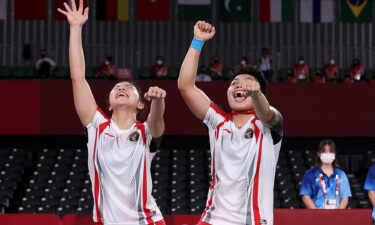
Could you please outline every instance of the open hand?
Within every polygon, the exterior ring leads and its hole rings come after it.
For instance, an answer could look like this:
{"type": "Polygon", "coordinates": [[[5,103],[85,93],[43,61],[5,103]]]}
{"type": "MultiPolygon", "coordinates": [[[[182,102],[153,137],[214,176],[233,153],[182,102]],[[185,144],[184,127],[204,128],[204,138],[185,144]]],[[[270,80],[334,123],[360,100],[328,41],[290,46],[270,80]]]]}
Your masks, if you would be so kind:
{"type": "Polygon", "coordinates": [[[89,10],[87,6],[83,11],[83,0],[80,0],[78,11],[76,5],[75,0],[71,0],[71,4],[72,6],[70,9],[69,5],[65,2],[64,1],[64,6],[66,10],[63,10],[59,8],[57,10],[61,13],[66,16],[69,23],[71,27],[77,26],[81,26],[87,21],[88,17],[88,12],[89,10]]]}
{"type": "Polygon", "coordinates": [[[150,87],[148,91],[148,92],[145,93],[144,98],[149,101],[156,99],[165,99],[166,95],[166,91],[156,86],[152,87],[150,87]]]}
{"type": "Polygon", "coordinates": [[[211,24],[204,21],[199,21],[195,24],[194,29],[194,38],[199,39],[203,41],[205,41],[209,40],[214,36],[216,32],[215,27],[211,25],[211,24]]]}

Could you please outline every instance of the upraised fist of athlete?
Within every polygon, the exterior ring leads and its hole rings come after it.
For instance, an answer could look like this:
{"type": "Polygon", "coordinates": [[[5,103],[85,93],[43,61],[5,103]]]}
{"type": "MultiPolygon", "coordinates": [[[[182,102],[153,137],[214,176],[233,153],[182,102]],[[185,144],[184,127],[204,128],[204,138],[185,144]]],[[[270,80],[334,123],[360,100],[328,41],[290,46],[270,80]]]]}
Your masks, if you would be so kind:
{"type": "Polygon", "coordinates": [[[211,24],[204,21],[199,21],[195,24],[194,29],[194,38],[199,39],[203,41],[205,41],[209,40],[214,36],[216,32],[215,27],[211,25],[211,24]]]}
{"type": "Polygon", "coordinates": [[[166,91],[156,86],[152,87],[150,87],[148,91],[148,92],[145,93],[144,98],[149,101],[153,100],[154,99],[165,99],[166,95],[166,91]]]}

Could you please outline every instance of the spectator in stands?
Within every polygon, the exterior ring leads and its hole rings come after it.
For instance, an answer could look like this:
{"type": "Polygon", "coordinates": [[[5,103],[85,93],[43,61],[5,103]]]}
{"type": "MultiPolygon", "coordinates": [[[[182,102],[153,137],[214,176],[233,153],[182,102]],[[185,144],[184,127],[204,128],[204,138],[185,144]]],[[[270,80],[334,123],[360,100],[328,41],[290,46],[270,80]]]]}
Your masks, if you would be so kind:
{"type": "Polygon", "coordinates": [[[157,56],[154,64],[151,70],[151,77],[155,79],[163,79],[167,78],[168,73],[168,69],[166,65],[164,63],[162,56],[157,56]]]}
{"type": "Polygon", "coordinates": [[[272,60],[271,58],[270,51],[268,48],[267,48],[262,48],[262,53],[261,57],[259,61],[259,65],[260,69],[265,77],[268,81],[268,82],[272,82],[273,80],[272,60]]]}
{"type": "Polygon", "coordinates": [[[36,65],[35,65],[38,77],[44,78],[51,77],[56,66],[56,62],[47,56],[47,54],[46,49],[41,49],[40,52],[40,58],[37,60],[36,65]]]}
{"type": "Polygon", "coordinates": [[[367,190],[368,192],[368,196],[370,200],[373,207],[372,212],[372,221],[375,222],[375,165],[372,165],[369,170],[368,172],[364,186],[364,190],[367,190]]]}
{"type": "Polygon", "coordinates": [[[285,77],[284,82],[287,83],[297,83],[297,79],[295,77],[292,69],[288,69],[285,75],[285,77]]]}
{"type": "Polygon", "coordinates": [[[351,197],[351,193],[348,179],[344,171],[340,170],[336,158],[337,152],[335,144],[332,140],[322,140],[320,143],[317,151],[316,166],[306,172],[303,178],[300,191],[300,194],[307,209],[345,209],[348,204],[348,197],[351,197]]]}
{"type": "Polygon", "coordinates": [[[88,18],[88,8],[83,9],[83,0],[81,0],[78,8],[74,0],[71,0],[71,8],[66,2],[64,4],[66,11],[59,8],[58,11],[66,16],[70,26],[69,58],[75,108],[81,122],[87,130],[88,163],[89,175],[92,182],[93,200],[94,198],[93,216],[95,224],[150,224],[165,225],[162,215],[152,195],[152,190],[151,163],[155,153],[150,150],[150,140],[160,138],[164,132],[165,127],[164,118],[166,92],[162,89],[157,87],[150,87],[145,95],[133,84],[129,82],[122,82],[115,84],[109,94],[109,110],[112,116],[107,116],[98,106],[88,83],[85,78],[85,63],[82,45],[82,28],[88,18]],[[145,107],[145,99],[150,102],[150,111],[146,122],[141,122],[136,119],[145,107]]]}
{"type": "Polygon", "coordinates": [[[326,83],[326,80],[321,70],[319,69],[317,70],[316,71],[313,79],[313,83],[318,84],[322,84],[326,83]]]}
{"type": "Polygon", "coordinates": [[[207,68],[206,66],[202,65],[199,70],[199,72],[196,78],[196,82],[208,82],[212,81],[212,79],[211,77],[208,73],[207,68]]]}
{"type": "Polygon", "coordinates": [[[298,61],[294,66],[294,75],[298,82],[301,83],[307,83],[309,78],[309,67],[305,62],[304,58],[301,55],[298,59],[298,61]]]}
{"type": "Polygon", "coordinates": [[[240,63],[235,67],[235,70],[240,70],[238,69],[244,68],[248,66],[249,66],[248,58],[245,56],[244,55],[241,59],[240,63]]]}
{"type": "Polygon", "coordinates": [[[338,81],[339,77],[339,69],[336,63],[334,58],[332,57],[329,62],[329,63],[324,66],[324,74],[327,82],[332,83],[334,83],[338,81]]]}
{"type": "Polygon", "coordinates": [[[353,80],[357,82],[362,80],[365,71],[364,66],[363,66],[358,58],[354,58],[351,65],[350,70],[350,76],[353,80]]]}
{"type": "Polygon", "coordinates": [[[218,55],[215,55],[213,59],[213,61],[210,65],[210,74],[213,80],[219,80],[223,79],[223,64],[221,63],[218,55]]]}
{"type": "Polygon", "coordinates": [[[96,73],[96,78],[105,79],[117,79],[117,72],[116,65],[113,61],[113,59],[111,56],[107,56],[104,61],[99,67],[98,71],[96,73]]]}
{"type": "Polygon", "coordinates": [[[234,72],[232,80],[225,94],[232,113],[226,113],[213,103],[207,95],[195,85],[196,75],[200,54],[204,43],[211,39],[215,34],[215,28],[210,24],[199,20],[194,27],[194,38],[182,64],[178,80],[178,88],[188,107],[197,118],[207,125],[210,139],[212,160],[212,185],[208,193],[207,208],[198,224],[202,225],[213,224],[248,224],[262,212],[262,217],[257,219],[254,224],[273,224],[273,193],[275,168],[283,134],[283,121],[280,112],[270,105],[266,97],[267,82],[262,73],[253,66],[245,66],[234,72]],[[255,202],[257,210],[245,210],[249,202],[255,202]],[[238,218],[249,218],[244,220],[238,218]],[[226,204],[216,204],[218,202],[226,204]],[[254,195],[248,193],[257,193],[254,195]]]}

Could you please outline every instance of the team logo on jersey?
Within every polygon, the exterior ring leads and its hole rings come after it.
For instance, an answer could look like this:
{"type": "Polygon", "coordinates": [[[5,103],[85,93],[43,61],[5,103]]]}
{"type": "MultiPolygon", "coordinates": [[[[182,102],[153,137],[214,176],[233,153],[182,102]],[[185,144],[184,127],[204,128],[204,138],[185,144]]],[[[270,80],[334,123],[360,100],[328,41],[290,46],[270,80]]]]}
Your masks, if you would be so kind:
{"type": "Polygon", "coordinates": [[[247,139],[251,139],[252,138],[254,133],[253,129],[249,128],[248,128],[245,133],[244,137],[247,139]]]}
{"type": "Polygon", "coordinates": [[[135,131],[136,132],[131,133],[129,136],[129,140],[133,142],[137,142],[139,138],[139,133],[135,131]]]}

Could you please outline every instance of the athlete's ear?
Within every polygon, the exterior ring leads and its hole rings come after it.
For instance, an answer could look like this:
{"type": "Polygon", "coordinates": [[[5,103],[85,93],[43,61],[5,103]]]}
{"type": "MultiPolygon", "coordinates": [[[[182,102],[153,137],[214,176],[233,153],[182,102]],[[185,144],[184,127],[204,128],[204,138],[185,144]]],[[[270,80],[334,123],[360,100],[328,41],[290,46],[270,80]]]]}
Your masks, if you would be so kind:
{"type": "Polygon", "coordinates": [[[140,100],[137,106],[138,111],[139,110],[143,110],[145,106],[145,104],[141,101],[140,100]]]}

